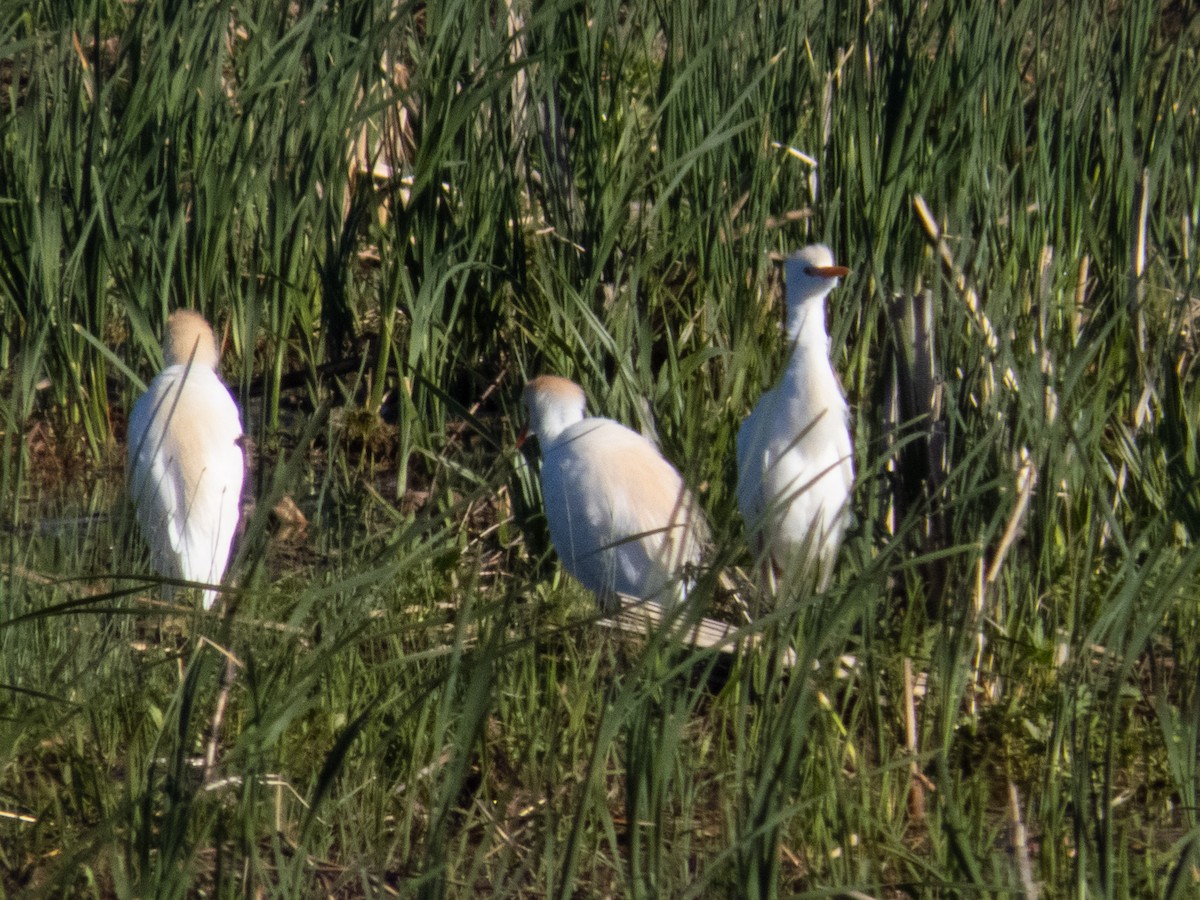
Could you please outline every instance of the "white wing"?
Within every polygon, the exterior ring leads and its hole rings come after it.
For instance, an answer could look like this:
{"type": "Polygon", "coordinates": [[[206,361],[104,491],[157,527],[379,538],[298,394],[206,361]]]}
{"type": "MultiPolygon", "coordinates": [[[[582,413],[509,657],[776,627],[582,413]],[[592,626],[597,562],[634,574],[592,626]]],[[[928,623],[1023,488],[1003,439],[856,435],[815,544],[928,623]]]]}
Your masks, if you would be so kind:
{"type": "Polygon", "coordinates": [[[773,464],[771,443],[773,426],[777,417],[775,408],[777,389],[772,389],[763,395],[756,406],[739,427],[736,442],[738,475],[736,493],[737,502],[748,531],[752,550],[757,556],[763,545],[762,533],[767,524],[762,519],[768,507],[764,486],[764,481],[773,464]]]}

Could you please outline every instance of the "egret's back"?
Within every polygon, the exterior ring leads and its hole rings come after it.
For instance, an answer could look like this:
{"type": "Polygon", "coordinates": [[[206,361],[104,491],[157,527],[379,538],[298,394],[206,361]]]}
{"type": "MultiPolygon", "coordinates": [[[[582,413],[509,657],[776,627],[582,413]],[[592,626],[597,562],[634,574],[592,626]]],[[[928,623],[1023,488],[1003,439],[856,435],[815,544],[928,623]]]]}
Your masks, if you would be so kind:
{"type": "Polygon", "coordinates": [[[701,513],[680,475],[645,438],[613,420],[587,417],[564,430],[549,446],[543,447],[542,486],[551,538],[567,570],[604,601],[616,592],[644,599],[668,600],[682,592],[680,572],[685,565],[698,563],[707,529],[701,513]]]}
{"type": "MultiPolygon", "coordinates": [[[[240,498],[244,474],[244,456],[239,442],[242,432],[239,412],[229,391],[212,370],[203,366],[179,364],[164,368],[136,403],[129,419],[128,452],[129,485],[140,527],[150,546],[155,570],[165,576],[209,583],[218,583],[224,574],[240,515],[240,498]]],[[[216,591],[206,590],[203,597],[204,608],[212,607],[216,591]]]]}

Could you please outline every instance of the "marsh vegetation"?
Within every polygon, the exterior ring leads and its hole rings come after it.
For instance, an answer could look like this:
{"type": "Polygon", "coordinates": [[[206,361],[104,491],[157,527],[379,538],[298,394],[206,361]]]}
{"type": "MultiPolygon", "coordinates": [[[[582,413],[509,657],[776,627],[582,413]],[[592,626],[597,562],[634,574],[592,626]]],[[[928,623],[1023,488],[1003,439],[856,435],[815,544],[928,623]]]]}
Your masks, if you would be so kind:
{"type": "Polygon", "coordinates": [[[1195,3],[865,2],[556,3],[364,0],[325,2],[7,3],[0,29],[0,892],[70,896],[832,896],[1189,896],[1200,881],[1197,756],[1200,737],[1200,381],[1195,373],[1200,207],[1200,29],[1195,3]],[[695,490],[715,533],[690,613],[741,622],[723,577],[750,564],[734,499],[734,432],[784,359],[777,255],[817,239],[852,269],[828,308],[834,360],[851,404],[858,478],[851,527],[828,592],[787,595],[754,620],[761,647],[729,657],[683,647],[666,631],[638,641],[600,628],[590,595],[563,575],[548,548],[534,465],[513,448],[525,379],[549,371],[581,382],[597,411],[655,436],[695,490]],[[253,441],[250,512],[222,604],[163,605],[121,487],[125,415],[160,361],[157,341],[168,311],[199,308],[224,340],[224,369],[253,441]],[[281,529],[271,512],[286,494],[306,516],[307,531],[281,529]]]}

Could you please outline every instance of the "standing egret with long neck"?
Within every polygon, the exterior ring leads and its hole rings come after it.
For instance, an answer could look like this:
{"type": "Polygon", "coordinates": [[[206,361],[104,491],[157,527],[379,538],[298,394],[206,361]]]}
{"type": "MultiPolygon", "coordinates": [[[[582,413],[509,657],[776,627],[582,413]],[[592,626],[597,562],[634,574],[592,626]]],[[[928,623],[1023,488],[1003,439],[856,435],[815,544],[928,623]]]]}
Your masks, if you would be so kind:
{"type": "MultiPolygon", "coordinates": [[[[202,316],[190,310],[178,310],[168,318],[163,343],[164,367],[133,407],[129,420],[127,443],[128,482],[140,528],[150,548],[153,568],[162,576],[214,585],[223,578],[240,515],[240,500],[245,468],[240,415],[232,396],[217,374],[219,354],[213,331],[202,316]]],[[[203,608],[212,607],[218,591],[209,587],[202,592],[203,608]]]]}
{"type": "Polygon", "coordinates": [[[698,564],[708,529],[702,513],[678,472],[645,437],[610,419],[586,416],[586,397],[581,387],[565,378],[543,375],[528,382],[522,396],[530,421],[524,432],[537,436],[542,453],[541,486],[551,539],[567,571],[595,594],[602,611],[611,612],[617,607],[618,594],[666,603],[684,597],[687,587],[687,566],[698,564]]]}
{"type": "Polygon", "coordinates": [[[785,259],[787,334],[793,352],[780,381],[765,394],[742,424],[737,435],[738,505],[747,525],[751,548],[769,574],[772,566],[786,577],[812,577],[821,590],[828,586],[836,556],[849,521],[848,501],[854,478],[851,438],[848,425],[848,406],[830,360],[824,305],[826,296],[850,270],[835,264],[830,248],[817,243],[785,259]]]}

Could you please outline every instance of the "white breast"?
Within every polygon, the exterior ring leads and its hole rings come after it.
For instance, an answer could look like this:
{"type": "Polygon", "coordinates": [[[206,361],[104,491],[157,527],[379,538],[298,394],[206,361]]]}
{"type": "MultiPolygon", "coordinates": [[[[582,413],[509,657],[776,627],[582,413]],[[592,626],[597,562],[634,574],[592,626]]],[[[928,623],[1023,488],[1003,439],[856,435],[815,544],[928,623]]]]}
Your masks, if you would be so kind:
{"type": "Polygon", "coordinates": [[[780,384],[764,395],[738,432],[738,504],[750,532],[752,549],[759,554],[766,553],[777,568],[787,571],[808,559],[820,562],[825,584],[848,522],[848,500],[853,480],[852,448],[847,424],[848,409],[828,361],[798,350],[780,384]]]}

